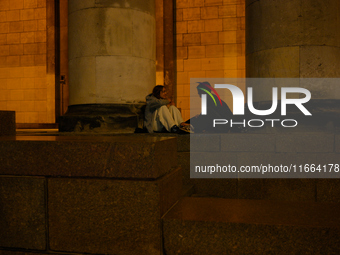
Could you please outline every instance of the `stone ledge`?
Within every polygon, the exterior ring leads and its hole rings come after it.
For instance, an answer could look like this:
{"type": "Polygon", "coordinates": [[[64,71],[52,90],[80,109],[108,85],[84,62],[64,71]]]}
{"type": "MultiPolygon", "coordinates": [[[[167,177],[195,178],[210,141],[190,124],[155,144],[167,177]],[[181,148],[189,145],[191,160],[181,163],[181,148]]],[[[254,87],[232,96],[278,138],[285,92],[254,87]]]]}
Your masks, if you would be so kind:
{"type": "Polygon", "coordinates": [[[34,136],[4,137],[0,138],[0,175],[23,175],[46,176],[89,177],[116,178],[143,179],[155,179],[160,177],[169,172],[172,168],[177,166],[177,144],[176,139],[171,138],[157,137],[126,136],[121,136],[34,136]]]}
{"type": "Polygon", "coordinates": [[[163,218],[164,238],[164,246],[167,255],[184,254],[310,254],[338,254],[340,250],[340,233],[339,206],[334,204],[266,201],[262,200],[238,200],[203,198],[184,198],[163,218]]]}
{"type": "Polygon", "coordinates": [[[193,134],[191,135],[190,136],[190,151],[193,152],[199,151],[200,152],[202,151],[207,152],[212,151],[216,152],[221,150],[221,138],[220,134],[193,134]]]}
{"type": "Polygon", "coordinates": [[[59,117],[58,121],[59,125],[59,131],[64,132],[104,132],[113,131],[119,133],[133,133],[137,127],[142,126],[145,104],[140,103],[138,104],[92,104],[74,105],[70,105],[65,115],[59,117]]]}
{"type": "Polygon", "coordinates": [[[201,151],[215,151],[238,152],[297,152],[318,152],[327,153],[336,151],[339,152],[340,136],[333,133],[313,132],[307,133],[262,133],[243,133],[235,134],[231,133],[227,134],[190,134],[190,146],[191,150],[196,152],[201,151]]]}
{"type": "Polygon", "coordinates": [[[221,135],[221,151],[239,151],[243,152],[250,151],[264,152],[269,151],[275,151],[275,135],[271,134],[228,134],[226,135],[221,135]]]}
{"type": "Polygon", "coordinates": [[[265,200],[288,201],[316,202],[316,184],[318,180],[312,179],[239,179],[237,184],[238,194],[238,199],[256,199],[265,200]]]}
{"type": "MultiPolygon", "coordinates": [[[[54,132],[50,134],[44,133],[34,133],[31,135],[38,136],[47,136],[51,135],[56,136],[105,136],[103,137],[112,136],[122,136],[120,135],[135,137],[155,137],[172,138],[176,138],[177,140],[177,151],[180,152],[189,152],[190,150],[190,134],[185,134],[163,133],[151,133],[153,134],[145,133],[121,133],[111,132],[110,131],[106,132],[99,133],[93,132],[54,132]]],[[[20,135],[20,136],[24,134],[25,133],[21,131],[16,135],[20,135]]]]}
{"type": "Polygon", "coordinates": [[[317,201],[335,203],[340,203],[340,179],[321,179],[317,181],[316,191],[317,189],[317,201]]]}
{"type": "Polygon", "coordinates": [[[27,177],[4,177],[0,176],[0,230],[0,246],[2,247],[41,250],[45,250],[47,241],[46,240],[46,219],[45,214],[46,210],[45,193],[46,182],[45,178],[27,177]]]}
{"type": "Polygon", "coordinates": [[[289,134],[285,135],[281,134],[276,136],[276,151],[279,152],[334,152],[334,141],[335,137],[334,134],[312,133],[307,134],[289,134]]]}
{"type": "Polygon", "coordinates": [[[48,178],[49,239],[51,251],[55,251],[99,254],[161,254],[162,246],[162,237],[161,218],[169,209],[172,205],[178,201],[182,193],[181,169],[175,169],[161,178],[153,181],[141,180],[86,179],[68,178],[48,178]]]}

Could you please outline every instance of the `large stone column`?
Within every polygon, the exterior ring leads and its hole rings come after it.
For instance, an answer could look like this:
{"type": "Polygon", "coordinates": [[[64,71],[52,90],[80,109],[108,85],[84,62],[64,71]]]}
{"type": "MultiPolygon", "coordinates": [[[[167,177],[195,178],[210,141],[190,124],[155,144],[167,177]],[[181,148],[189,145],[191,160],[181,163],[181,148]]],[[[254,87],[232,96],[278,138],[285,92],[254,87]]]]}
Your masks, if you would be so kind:
{"type": "MultiPolygon", "coordinates": [[[[339,16],[340,4],[339,0],[247,0],[246,5],[246,74],[248,78],[256,77],[263,78],[340,78],[340,21],[339,16]]],[[[340,93],[335,86],[328,86],[323,82],[314,80],[311,87],[312,99],[310,104],[315,113],[329,113],[331,107],[333,112],[339,112],[340,93]]],[[[254,101],[263,102],[272,100],[271,91],[260,91],[264,93],[254,93],[254,101]]],[[[294,86],[304,86],[306,82],[301,80],[293,83],[294,86]]]]}
{"type": "Polygon", "coordinates": [[[155,0],[71,0],[69,4],[69,95],[70,105],[67,114],[60,119],[60,131],[85,130],[99,130],[125,132],[131,132],[137,125],[140,109],[146,96],[155,84],[155,0]]]}
{"type": "Polygon", "coordinates": [[[338,0],[248,0],[246,7],[246,61],[247,59],[246,71],[247,77],[302,78],[321,78],[340,77],[340,21],[339,17],[340,3],[338,0]]]}

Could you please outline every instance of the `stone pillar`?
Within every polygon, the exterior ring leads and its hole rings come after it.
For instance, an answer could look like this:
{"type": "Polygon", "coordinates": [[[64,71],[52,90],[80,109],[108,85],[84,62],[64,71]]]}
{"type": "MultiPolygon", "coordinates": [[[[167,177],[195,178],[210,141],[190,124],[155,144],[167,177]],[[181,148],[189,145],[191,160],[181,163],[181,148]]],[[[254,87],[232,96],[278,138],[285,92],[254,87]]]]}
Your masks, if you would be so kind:
{"type": "Polygon", "coordinates": [[[155,83],[155,0],[71,0],[69,4],[69,99],[70,105],[66,114],[59,123],[61,131],[84,130],[99,128],[103,130],[125,132],[130,132],[136,128],[141,106],[145,100],[145,96],[151,91],[155,83]]]}
{"type": "MultiPolygon", "coordinates": [[[[340,78],[340,22],[339,18],[340,2],[335,0],[247,0],[246,5],[246,76],[249,78],[255,77],[264,78],[340,78]]],[[[321,83],[313,86],[311,105],[318,111],[325,112],[330,108],[339,108],[339,101],[340,97],[334,86],[326,86],[321,83]]],[[[256,93],[253,101],[271,101],[272,97],[271,93],[256,93]]],[[[340,109],[335,111],[340,113],[340,109]]]]}
{"type": "Polygon", "coordinates": [[[164,84],[168,90],[168,94],[175,103],[177,100],[176,94],[176,90],[175,59],[175,46],[174,41],[175,43],[174,36],[174,0],[164,0],[164,9],[163,13],[164,21],[164,84]]]}
{"type": "Polygon", "coordinates": [[[174,31],[175,27],[174,14],[174,0],[156,0],[156,59],[157,63],[156,68],[156,81],[157,85],[164,85],[167,89],[167,96],[171,98],[175,102],[177,101],[176,94],[176,75],[175,71],[176,67],[175,62],[176,62],[175,49],[176,49],[174,37],[175,35],[174,31]]]}
{"type": "Polygon", "coordinates": [[[248,0],[246,7],[246,36],[247,40],[246,49],[246,71],[247,77],[259,77],[264,78],[268,77],[279,78],[321,78],[340,77],[340,21],[338,17],[340,6],[339,0],[267,0],[248,0]]]}

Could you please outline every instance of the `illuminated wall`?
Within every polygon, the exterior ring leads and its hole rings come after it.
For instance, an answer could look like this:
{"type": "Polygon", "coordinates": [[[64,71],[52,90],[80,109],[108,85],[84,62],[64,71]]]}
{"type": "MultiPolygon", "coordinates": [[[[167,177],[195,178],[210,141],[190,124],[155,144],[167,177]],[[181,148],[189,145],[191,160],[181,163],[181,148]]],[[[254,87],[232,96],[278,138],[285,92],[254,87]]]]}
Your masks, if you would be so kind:
{"type": "Polygon", "coordinates": [[[0,110],[7,110],[16,111],[16,123],[55,123],[54,110],[54,74],[51,78],[47,73],[47,37],[46,0],[0,0],[0,110]]]}
{"type": "MultiPolygon", "coordinates": [[[[16,123],[55,123],[55,72],[54,23],[54,8],[48,7],[54,4],[55,0],[0,0],[0,110],[16,110],[16,123]]],[[[189,84],[191,78],[245,77],[245,0],[175,0],[176,12],[176,40],[177,70],[176,74],[177,92],[177,106],[181,108],[184,119],[188,119],[190,115],[189,84]]],[[[67,0],[60,0],[60,74],[65,76],[65,84],[60,84],[60,93],[57,97],[61,105],[60,114],[65,113],[68,103],[67,8],[67,0]]],[[[162,84],[164,75],[161,69],[157,71],[157,83],[162,84]]],[[[164,41],[158,39],[157,50],[162,49],[164,41]]],[[[164,36],[157,30],[160,38],[164,36]]],[[[157,21],[162,21],[161,15],[157,21]]],[[[157,64],[162,67],[162,62],[157,64]]],[[[163,9],[158,11],[163,13],[163,9]]]]}
{"type": "Polygon", "coordinates": [[[190,83],[190,78],[220,78],[224,77],[239,78],[245,77],[245,0],[176,0],[176,33],[177,39],[176,43],[177,51],[177,106],[181,108],[184,119],[188,119],[190,116],[189,106],[190,108],[190,91],[189,87],[190,83]]]}

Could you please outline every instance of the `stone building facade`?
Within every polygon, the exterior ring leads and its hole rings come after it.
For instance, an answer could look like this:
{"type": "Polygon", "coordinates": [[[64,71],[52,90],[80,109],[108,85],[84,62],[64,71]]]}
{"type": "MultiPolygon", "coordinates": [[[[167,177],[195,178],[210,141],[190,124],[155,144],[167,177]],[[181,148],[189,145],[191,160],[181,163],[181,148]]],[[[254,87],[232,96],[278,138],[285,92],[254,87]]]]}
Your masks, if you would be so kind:
{"type": "MultiPolygon", "coordinates": [[[[79,1],[57,0],[0,0],[0,110],[16,111],[16,122],[18,127],[41,127],[55,124],[58,117],[66,113],[69,102],[69,90],[72,85],[69,81],[68,27],[68,18],[71,13],[67,8],[73,8],[79,1]]],[[[170,1],[156,0],[155,7],[156,41],[155,78],[149,88],[157,84],[165,84],[182,112],[184,119],[189,118],[190,114],[189,86],[191,78],[240,77],[245,77],[245,0],[178,0],[170,1]]],[[[74,88],[86,94],[90,92],[74,88]]],[[[86,5],[89,1],[80,1],[86,5]]],[[[110,99],[105,102],[110,104],[110,99]]]]}

